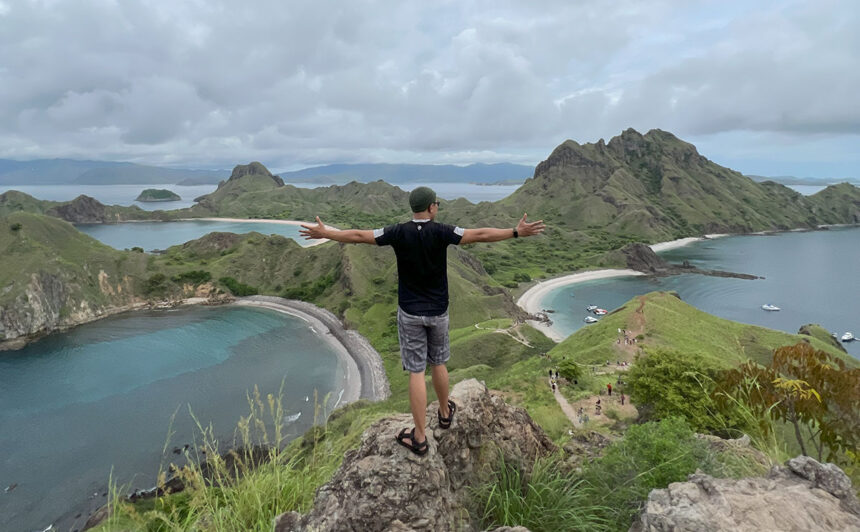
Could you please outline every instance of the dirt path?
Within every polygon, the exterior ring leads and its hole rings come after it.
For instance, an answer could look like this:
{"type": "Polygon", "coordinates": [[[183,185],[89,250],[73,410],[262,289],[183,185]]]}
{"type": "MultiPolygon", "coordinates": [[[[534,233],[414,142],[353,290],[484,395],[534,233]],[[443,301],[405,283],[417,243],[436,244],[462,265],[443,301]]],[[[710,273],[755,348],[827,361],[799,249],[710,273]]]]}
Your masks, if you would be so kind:
{"type": "MultiPolygon", "coordinates": [[[[578,418],[576,410],[561,393],[557,385],[553,392],[556,400],[564,413],[570,421],[575,427],[579,427],[582,425],[578,422],[578,418]]],[[[551,380],[550,385],[551,387],[551,380]]]]}
{"type": "Polygon", "coordinates": [[[513,326],[509,328],[505,329],[498,329],[482,328],[476,323],[475,325],[476,329],[482,330],[489,331],[496,333],[506,334],[514,340],[530,348],[533,346],[521,336],[518,329],[518,326],[513,326]]]}

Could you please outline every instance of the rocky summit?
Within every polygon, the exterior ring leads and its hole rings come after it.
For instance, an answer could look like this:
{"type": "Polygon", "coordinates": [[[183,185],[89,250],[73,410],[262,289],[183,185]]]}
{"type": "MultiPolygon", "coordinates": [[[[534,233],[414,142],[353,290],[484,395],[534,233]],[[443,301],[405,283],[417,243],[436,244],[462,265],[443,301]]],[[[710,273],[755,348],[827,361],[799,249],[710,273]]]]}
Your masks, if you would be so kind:
{"type": "Polygon", "coordinates": [[[832,464],[822,464],[809,457],[801,456],[788,461],[785,467],[775,466],[766,477],[735,479],[718,479],[702,474],[691,475],[688,482],[671,483],[666,489],[652,491],[639,521],[630,528],[631,532],[696,531],[732,532],[749,531],[860,531],[860,506],[850,480],[841,469],[832,464]]]}
{"type": "Polygon", "coordinates": [[[427,408],[429,453],[420,457],[396,443],[394,436],[402,429],[414,426],[410,415],[399,415],[380,420],[365,430],[360,447],[347,453],[340,468],[329,482],[318,490],[312,511],[304,515],[292,512],[278,516],[275,531],[425,531],[472,530],[466,507],[468,489],[482,478],[481,472],[497,464],[501,455],[509,463],[519,463],[528,469],[535,459],[556,452],[556,447],[523,409],[511,406],[476,380],[469,379],[454,386],[450,397],[458,406],[452,427],[446,431],[439,428],[436,414],[439,402],[433,403],[427,408]]]}

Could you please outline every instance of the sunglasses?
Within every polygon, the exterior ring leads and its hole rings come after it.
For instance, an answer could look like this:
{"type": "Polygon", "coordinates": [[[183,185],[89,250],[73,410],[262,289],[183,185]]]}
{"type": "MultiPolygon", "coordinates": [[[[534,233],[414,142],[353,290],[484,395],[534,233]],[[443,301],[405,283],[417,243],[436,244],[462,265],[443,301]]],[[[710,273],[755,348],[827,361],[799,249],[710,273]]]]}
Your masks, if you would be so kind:
{"type": "Polygon", "coordinates": [[[440,201],[435,201],[433,202],[432,203],[432,204],[437,206],[438,208],[440,205],[440,201]]]}

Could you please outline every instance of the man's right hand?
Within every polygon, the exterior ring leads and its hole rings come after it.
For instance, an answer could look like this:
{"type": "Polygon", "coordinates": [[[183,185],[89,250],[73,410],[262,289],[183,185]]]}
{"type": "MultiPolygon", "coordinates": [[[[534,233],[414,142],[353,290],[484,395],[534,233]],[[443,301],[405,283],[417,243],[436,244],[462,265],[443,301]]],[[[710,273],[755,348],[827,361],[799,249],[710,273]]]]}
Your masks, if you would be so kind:
{"type": "Polygon", "coordinates": [[[319,216],[316,216],[317,225],[311,225],[301,224],[302,229],[298,232],[307,239],[319,239],[328,238],[328,230],[321,220],[319,216]]]}
{"type": "Polygon", "coordinates": [[[545,225],[542,220],[534,222],[527,222],[527,214],[525,213],[515,229],[520,237],[524,237],[536,235],[542,233],[545,229],[545,225]]]}

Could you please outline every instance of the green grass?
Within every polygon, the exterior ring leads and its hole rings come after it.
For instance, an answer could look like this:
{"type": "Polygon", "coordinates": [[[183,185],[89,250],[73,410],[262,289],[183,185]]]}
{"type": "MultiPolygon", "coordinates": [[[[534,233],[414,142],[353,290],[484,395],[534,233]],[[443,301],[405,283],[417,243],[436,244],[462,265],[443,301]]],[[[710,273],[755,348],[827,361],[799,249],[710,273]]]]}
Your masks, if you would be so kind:
{"type": "Polygon", "coordinates": [[[814,348],[824,350],[850,363],[855,363],[843,352],[816,338],[802,335],[795,335],[751,325],[725,320],[703,312],[685,303],[668,292],[654,292],[632,299],[619,309],[606,316],[598,323],[578,331],[556,346],[550,353],[553,358],[570,357],[581,363],[602,363],[608,360],[615,361],[618,357],[615,348],[618,328],[634,329],[636,323],[634,315],[643,301],[642,312],[645,324],[643,345],[653,347],[667,347],[717,367],[727,368],[750,359],[760,363],[769,362],[772,352],[778,347],[808,341],[814,348]]]}

